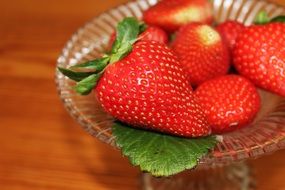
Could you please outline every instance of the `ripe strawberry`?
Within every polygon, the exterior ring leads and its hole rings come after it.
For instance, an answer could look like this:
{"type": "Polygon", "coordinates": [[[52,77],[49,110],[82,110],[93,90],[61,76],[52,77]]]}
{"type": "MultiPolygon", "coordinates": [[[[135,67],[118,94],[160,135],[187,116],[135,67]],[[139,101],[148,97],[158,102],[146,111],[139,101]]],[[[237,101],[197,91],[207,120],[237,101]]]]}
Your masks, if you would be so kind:
{"type": "Polygon", "coordinates": [[[73,66],[69,69],[58,67],[59,71],[73,80],[77,82],[75,90],[82,95],[86,95],[94,90],[97,98],[106,112],[121,121],[139,128],[147,129],[185,137],[197,137],[209,135],[211,131],[204,114],[199,106],[195,101],[193,91],[187,80],[187,76],[179,61],[172,51],[166,45],[159,42],[147,40],[138,40],[141,27],[138,21],[134,18],[125,18],[117,27],[116,41],[112,48],[111,52],[101,58],[89,61],[85,63],[73,66]],[[87,70],[82,72],[82,68],[87,70]]]}
{"type": "Polygon", "coordinates": [[[260,98],[258,93],[254,85],[248,80],[243,77],[236,75],[226,75],[208,81],[204,83],[197,88],[195,92],[195,96],[197,101],[201,105],[205,112],[209,123],[214,133],[220,133],[229,132],[239,128],[243,127],[252,122],[258,112],[260,108],[260,98]]]}
{"type": "MultiPolygon", "coordinates": [[[[155,41],[165,44],[169,43],[168,42],[168,36],[166,32],[160,28],[155,26],[149,26],[144,32],[139,35],[140,40],[151,40],[155,41]]],[[[115,42],[116,38],[116,32],[115,32],[111,34],[110,39],[108,43],[108,49],[111,49],[114,42],[115,42]]]]}
{"type": "Polygon", "coordinates": [[[172,32],[178,29],[182,26],[190,22],[199,22],[206,23],[210,24],[213,20],[213,16],[211,3],[207,0],[162,0],[148,10],[144,12],[143,19],[147,24],[158,26],[168,31],[172,32]]]}
{"type": "Polygon", "coordinates": [[[267,90],[271,91],[280,95],[285,96],[285,28],[285,23],[270,23],[272,24],[260,25],[254,25],[249,27],[244,30],[242,34],[238,37],[234,51],[234,64],[239,73],[251,80],[255,84],[267,90]]]}
{"type": "Polygon", "coordinates": [[[176,38],[173,43],[173,49],[178,55],[182,64],[186,67],[190,80],[191,84],[198,85],[205,81],[210,79],[214,77],[226,74],[228,70],[230,65],[229,58],[229,52],[220,35],[215,29],[207,25],[203,24],[196,23],[192,23],[182,27],[177,34],[176,38]]]}
{"type": "Polygon", "coordinates": [[[200,108],[193,98],[193,94],[192,89],[187,80],[186,75],[175,55],[166,45],[153,41],[140,41],[134,45],[133,50],[127,57],[107,67],[102,77],[95,88],[96,93],[99,101],[107,112],[118,120],[137,127],[158,131],[170,134],[187,137],[196,137],[209,135],[210,129],[200,108]]]}
{"type": "Polygon", "coordinates": [[[243,24],[237,21],[228,20],[223,23],[219,24],[216,29],[220,33],[228,47],[232,53],[234,47],[236,43],[236,40],[238,36],[243,30],[245,27],[243,24]]]}
{"type": "Polygon", "coordinates": [[[169,43],[168,42],[168,36],[166,32],[162,29],[158,27],[154,26],[150,26],[138,37],[142,40],[148,40],[155,41],[165,44],[169,43]]]}

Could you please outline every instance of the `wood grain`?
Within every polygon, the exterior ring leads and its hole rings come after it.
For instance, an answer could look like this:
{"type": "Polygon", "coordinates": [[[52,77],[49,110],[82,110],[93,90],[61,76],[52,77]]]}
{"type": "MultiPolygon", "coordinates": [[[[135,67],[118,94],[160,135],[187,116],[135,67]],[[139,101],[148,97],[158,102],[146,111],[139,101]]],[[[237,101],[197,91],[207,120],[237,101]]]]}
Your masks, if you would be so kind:
{"type": "MultiPolygon", "coordinates": [[[[81,190],[109,190],[113,189],[132,190],[139,189],[139,180],[140,173],[138,169],[130,166],[127,159],[123,158],[119,152],[91,137],[83,131],[77,123],[73,121],[64,109],[57,95],[54,82],[54,75],[56,59],[65,43],[73,32],[84,23],[105,10],[128,0],[107,0],[101,1],[89,0],[77,1],[63,0],[59,1],[55,0],[28,0],[16,0],[12,1],[0,1],[0,8],[1,12],[0,23],[0,95],[1,102],[0,107],[0,190],[56,189],[81,190]]],[[[285,151],[281,151],[273,155],[250,162],[256,172],[259,190],[285,190],[285,183],[284,179],[285,169],[284,157],[285,151]]],[[[279,1],[285,4],[283,0],[279,1]]]]}

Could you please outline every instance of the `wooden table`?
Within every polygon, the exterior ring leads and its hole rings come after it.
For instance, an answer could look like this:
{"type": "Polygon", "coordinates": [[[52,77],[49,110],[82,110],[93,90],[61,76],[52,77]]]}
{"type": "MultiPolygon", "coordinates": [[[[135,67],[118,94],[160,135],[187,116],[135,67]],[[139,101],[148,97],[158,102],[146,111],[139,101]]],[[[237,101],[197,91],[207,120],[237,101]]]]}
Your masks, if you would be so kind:
{"type": "MultiPolygon", "coordinates": [[[[54,75],[56,59],[65,43],[73,32],[85,22],[106,9],[127,1],[128,0],[106,0],[102,1],[90,0],[79,1],[59,0],[16,0],[12,1],[0,1],[0,8],[1,12],[0,21],[0,122],[1,129],[0,136],[0,190],[14,190],[18,189],[25,190],[37,189],[70,190],[109,190],[113,189],[136,190],[139,186],[138,181],[139,173],[138,169],[130,166],[127,159],[122,157],[119,152],[91,137],[83,131],[80,127],[65,111],[57,95],[54,82],[54,75]]],[[[285,190],[285,183],[284,179],[285,169],[284,157],[285,151],[280,151],[273,155],[251,162],[258,178],[258,190],[285,190]]]]}

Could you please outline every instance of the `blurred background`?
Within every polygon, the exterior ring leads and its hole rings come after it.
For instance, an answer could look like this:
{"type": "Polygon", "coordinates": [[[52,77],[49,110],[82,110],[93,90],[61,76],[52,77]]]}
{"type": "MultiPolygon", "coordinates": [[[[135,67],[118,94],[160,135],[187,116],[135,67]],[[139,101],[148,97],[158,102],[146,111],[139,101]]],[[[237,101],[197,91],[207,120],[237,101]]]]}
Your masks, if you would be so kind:
{"type": "MultiPolygon", "coordinates": [[[[131,166],[126,158],[121,157],[121,153],[86,134],[64,109],[55,89],[54,76],[56,60],[66,42],[74,32],[86,22],[104,11],[127,1],[128,0],[83,0],[79,1],[65,0],[16,0],[8,1],[0,0],[0,97],[0,190],[6,190],[61,189],[76,190],[139,190],[139,179],[140,173],[138,169],[131,166]]],[[[273,155],[249,162],[258,181],[257,190],[285,190],[285,184],[284,178],[285,172],[285,151],[279,151],[273,155]]],[[[281,4],[285,5],[285,0],[271,0],[281,4]]]]}

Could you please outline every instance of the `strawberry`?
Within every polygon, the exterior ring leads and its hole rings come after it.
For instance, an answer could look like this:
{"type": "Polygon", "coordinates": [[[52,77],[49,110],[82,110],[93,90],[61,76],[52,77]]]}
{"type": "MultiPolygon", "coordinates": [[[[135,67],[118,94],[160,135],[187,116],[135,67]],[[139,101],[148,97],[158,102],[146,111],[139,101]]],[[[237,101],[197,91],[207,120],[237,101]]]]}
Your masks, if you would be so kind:
{"type": "Polygon", "coordinates": [[[190,83],[194,85],[198,85],[205,81],[210,79],[214,77],[226,74],[229,69],[230,64],[229,59],[229,52],[220,35],[215,29],[207,25],[198,23],[192,23],[182,27],[177,34],[176,38],[173,43],[172,47],[179,57],[181,62],[186,68],[188,72],[190,83]]]}
{"type": "Polygon", "coordinates": [[[162,0],[155,5],[144,12],[143,16],[143,20],[148,24],[158,26],[170,32],[176,31],[178,29],[182,26],[190,22],[200,22],[209,24],[213,21],[213,17],[212,6],[209,0],[162,0]]]}
{"type": "Polygon", "coordinates": [[[59,68],[61,72],[77,82],[76,91],[84,95],[94,90],[97,98],[104,110],[115,118],[123,122],[132,126],[144,129],[157,131],[169,134],[186,137],[197,137],[209,135],[211,131],[204,114],[199,106],[195,101],[192,89],[188,82],[186,74],[179,61],[170,48],[166,45],[159,42],[147,40],[135,40],[138,35],[138,29],[136,23],[133,19],[128,18],[122,22],[117,32],[119,31],[111,55],[77,66],[88,68],[88,72],[77,72],[70,70],[59,68]],[[95,71],[90,73],[90,66],[94,67],[95,71]],[[128,27],[121,31],[121,27],[128,27]],[[132,31],[127,33],[123,31],[132,31]],[[135,32],[130,30],[136,30],[135,32]]]}
{"type": "Polygon", "coordinates": [[[259,25],[254,25],[246,28],[238,38],[236,44],[234,51],[234,64],[239,73],[251,80],[254,84],[260,87],[283,96],[285,96],[285,28],[285,23],[269,23],[271,24],[259,25]]]}
{"type": "Polygon", "coordinates": [[[243,77],[236,75],[226,75],[224,76],[218,77],[208,81],[202,84],[196,89],[195,94],[196,99],[203,109],[207,117],[209,123],[212,128],[213,132],[218,134],[231,131],[245,126],[252,122],[258,112],[260,108],[260,97],[254,85],[250,81],[243,77]]]}
{"type": "Polygon", "coordinates": [[[220,33],[224,40],[230,50],[230,52],[232,52],[236,42],[236,40],[239,34],[242,33],[242,32],[245,27],[243,24],[237,21],[228,20],[223,23],[219,24],[216,29],[220,33]]]}
{"type": "Polygon", "coordinates": [[[194,137],[208,135],[209,133],[204,116],[201,112],[200,108],[195,102],[193,98],[192,90],[188,82],[179,62],[172,51],[164,45],[154,41],[143,41],[136,43],[132,51],[127,57],[120,61],[107,67],[106,71],[95,89],[99,101],[107,112],[119,120],[134,126],[150,129],[172,134],[189,137],[194,137]]]}
{"type": "Polygon", "coordinates": [[[155,41],[165,44],[169,43],[168,42],[168,36],[166,32],[162,29],[158,27],[154,26],[149,26],[140,36],[139,38],[142,40],[148,40],[155,41]]]}
{"type": "MultiPolygon", "coordinates": [[[[168,36],[166,32],[160,28],[155,26],[150,26],[141,34],[140,34],[139,38],[142,40],[151,40],[155,41],[165,44],[169,43],[168,42],[168,36]]],[[[113,32],[110,37],[108,44],[108,49],[111,49],[114,42],[115,42],[116,38],[116,32],[113,32]]]]}

